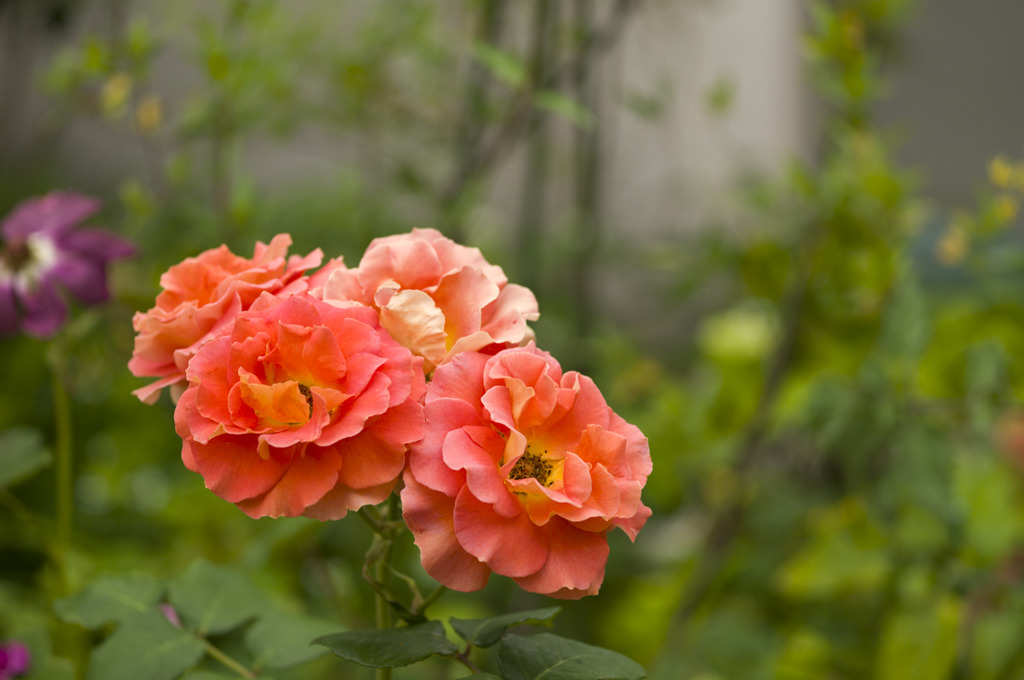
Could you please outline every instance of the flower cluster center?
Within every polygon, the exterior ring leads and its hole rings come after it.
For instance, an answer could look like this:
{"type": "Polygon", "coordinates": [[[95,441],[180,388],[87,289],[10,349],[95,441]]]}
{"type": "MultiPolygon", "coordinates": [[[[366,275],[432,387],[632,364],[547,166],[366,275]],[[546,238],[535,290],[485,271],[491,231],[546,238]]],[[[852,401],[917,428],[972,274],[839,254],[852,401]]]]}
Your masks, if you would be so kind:
{"type": "Polygon", "coordinates": [[[551,483],[552,465],[540,454],[535,453],[531,451],[529,446],[527,446],[526,452],[522,455],[510,471],[509,476],[509,480],[520,480],[530,478],[535,479],[544,486],[550,486],[551,483]]]}

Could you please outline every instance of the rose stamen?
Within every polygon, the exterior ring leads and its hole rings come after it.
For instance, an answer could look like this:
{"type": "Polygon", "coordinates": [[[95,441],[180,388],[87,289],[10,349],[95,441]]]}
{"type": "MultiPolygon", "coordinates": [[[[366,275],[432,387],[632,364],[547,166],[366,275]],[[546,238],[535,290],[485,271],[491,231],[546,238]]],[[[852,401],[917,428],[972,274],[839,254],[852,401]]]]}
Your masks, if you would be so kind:
{"type": "Polygon", "coordinates": [[[313,396],[310,387],[304,384],[299,383],[298,388],[300,392],[305,398],[307,402],[308,406],[309,412],[308,418],[312,418],[313,412],[313,396]]]}
{"type": "MultiPolygon", "coordinates": [[[[509,480],[520,480],[530,478],[535,479],[546,487],[552,484],[551,476],[553,471],[552,465],[543,455],[532,452],[528,445],[526,451],[518,460],[509,473],[509,480]]],[[[545,449],[544,454],[548,453],[545,449]]]]}

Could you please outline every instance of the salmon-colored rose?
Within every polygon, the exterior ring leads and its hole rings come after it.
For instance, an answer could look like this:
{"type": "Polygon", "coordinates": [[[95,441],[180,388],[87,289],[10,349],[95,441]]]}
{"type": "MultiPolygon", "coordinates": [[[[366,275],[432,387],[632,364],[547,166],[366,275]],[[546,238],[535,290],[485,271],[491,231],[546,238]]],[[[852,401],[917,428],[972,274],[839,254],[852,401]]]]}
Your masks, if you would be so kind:
{"type": "Polygon", "coordinates": [[[268,245],[257,242],[252,259],[234,255],[224,244],[173,266],[159,278],[163,291],[156,297],[156,305],[145,313],[136,313],[132,321],[136,332],[134,352],[128,367],[138,377],[158,377],[156,381],[133,392],[144,403],[154,403],[164,387],[170,387],[175,398],[186,388],[185,373],[189,360],[201,345],[229,327],[237,314],[245,310],[264,292],[282,296],[304,291],[308,285],[303,272],[320,265],[323,255],[319,248],[305,257],[295,255],[287,257],[291,236],[279,233],[268,245]]]}
{"type": "Polygon", "coordinates": [[[323,520],[341,518],[349,510],[383,501],[389,495],[405,465],[407,445],[421,437],[424,423],[421,401],[425,388],[421,362],[380,328],[375,309],[357,306],[340,308],[302,294],[281,298],[265,293],[235,319],[228,332],[203,344],[191,359],[186,375],[190,384],[175,406],[175,426],[183,440],[182,459],[188,468],[202,475],[208,488],[252,517],[303,515],[323,520]]]}
{"type": "Polygon", "coordinates": [[[460,352],[522,345],[534,337],[526,322],[539,318],[537,302],[530,289],[509,283],[501,268],[488,263],[478,249],[460,245],[432,229],[415,229],[410,233],[379,238],[372,241],[356,269],[338,268],[332,273],[323,289],[323,299],[339,304],[353,302],[373,306],[379,310],[381,323],[397,341],[425,359],[424,368],[428,373],[460,352]]]}
{"type": "Polygon", "coordinates": [[[531,345],[504,350],[492,356],[474,352],[462,353],[437,369],[427,390],[425,438],[412,446],[402,494],[403,513],[419,548],[424,568],[434,579],[456,590],[468,591],[482,588],[492,571],[513,578],[523,589],[562,598],[577,598],[597,592],[603,580],[608,551],[606,532],[618,526],[633,540],[651,513],[641,500],[641,491],[652,468],[647,440],[638,429],[612,412],[592,380],[575,372],[563,373],[555,359],[531,345]]]}

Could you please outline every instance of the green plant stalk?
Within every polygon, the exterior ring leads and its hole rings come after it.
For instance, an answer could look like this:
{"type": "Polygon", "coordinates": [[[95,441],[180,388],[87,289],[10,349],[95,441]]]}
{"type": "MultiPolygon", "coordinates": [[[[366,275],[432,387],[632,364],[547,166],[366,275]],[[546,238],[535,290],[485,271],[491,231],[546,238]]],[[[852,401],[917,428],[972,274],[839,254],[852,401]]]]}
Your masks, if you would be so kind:
{"type": "Polygon", "coordinates": [[[239,662],[206,640],[205,644],[207,654],[216,659],[226,666],[234,671],[242,677],[251,680],[257,677],[255,673],[247,668],[239,662]]]}
{"type": "MultiPolygon", "coordinates": [[[[74,490],[73,423],[71,411],[71,401],[66,385],[62,343],[58,337],[49,347],[48,363],[51,371],[54,411],[55,441],[55,522],[52,541],[49,548],[54,567],[54,578],[52,586],[54,599],[69,595],[72,587],[70,557],[74,518],[74,490]]],[[[62,652],[77,668],[80,676],[84,672],[87,656],[87,643],[82,630],[64,622],[56,621],[55,634],[57,643],[62,652]]]]}
{"type": "MultiPolygon", "coordinates": [[[[375,529],[377,532],[374,538],[375,543],[383,543],[382,551],[373,569],[374,579],[379,583],[383,583],[389,572],[389,565],[392,552],[391,548],[393,541],[391,537],[384,532],[388,532],[387,525],[393,516],[394,494],[384,503],[381,521],[382,529],[375,529]]],[[[377,628],[383,630],[392,627],[392,619],[389,605],[383,593],[375,589],[377,596],[375,604],[375,623],[377,628]]],[[[392,669],[388,667],[376,669],[375,680],[392,680],[392,669]]]]}
{"type": "Polygon", "coordinates": [[[67,570],[67,558],[70,547],[74,517],[74,500],[72,436],[73,430],[70,401],[63,377],[63,362],[60,356],[60,348],[54,345],[51,365],[55,419],[56,441],[55,488],[56,498],[56,524],[54,550],[59,572],[62,590],[68,586],[67,570]]]}

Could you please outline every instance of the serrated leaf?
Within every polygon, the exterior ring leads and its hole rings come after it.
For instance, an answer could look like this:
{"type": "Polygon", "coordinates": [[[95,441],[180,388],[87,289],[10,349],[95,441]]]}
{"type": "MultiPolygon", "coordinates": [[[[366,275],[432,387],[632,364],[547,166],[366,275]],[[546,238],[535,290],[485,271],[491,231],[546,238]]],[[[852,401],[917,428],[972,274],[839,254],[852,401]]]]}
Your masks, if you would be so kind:
{"type": "Polygon", "coordinates": [[[44,445],[42,434],[36,430],[24,427],[16,427],[0,432],[0,488],[4,488],[25,480],[48,466],[52,459],[52,454],[44,445]]]}
{"type": "Polygon", "coordinates": [[[112,623],[121,623],[140,614],[153,611],[159,611],[158,606],[164,592],[164,585],[153,576],[143,573],[132,573],[98,578],[75,595],[55,601],[54,606],[55,613],[65,621],[93,629],[112,623]]]}
{"type": "Polygon", "coordinates": [[[245,644],[254,657],[253,666],[261,667],[283,668],[303,663],[323,654],[326,650],[311,645],[310,640],[325,635],[336,628],[337,624],[327,621],[303,617],[283,612],[272,612],[263,616],[246,631],[245,644]]]}
{"type": "Polygon", "coordinates": [[[509,627],[522,624],[539,625],[550,625],[555,616],[560,612],[561,607],[552,607],[519,612],[483,619],[464,620],[452,617],[450,621],[452,627],[461,637],[474,646],[483,647],[488,647],[499,641],[509,627]]]}
{"type": "Polygon", "coordinates": [[[158,609],[128,618],[102,643],[93,651],[85,680],[174,680],[197,663],[205,655],[205,644],[188,631],[174,627],[158,609]]]}
{"type": "Polygon", "coordinates": [[[243,572],[199,559],[190,565],[183,574],[169,584],[168,600],[176,609],[185,625],[203,635],[226,632],[257,616],[268,605],[264,595],[243,572]]]}
{"type": "Polygon", "coordinates": [[[434,655],[453,655],[458,652],[458,646],[446,638],[443,624],[437,620],[406,627],[382,630],[350,631],[325,636],[315,639],[312,643],[326,646],[339,657],[367,666],[376,668],[404,666],[427,658],[434,655]]]}
{"type": "Polygon", "coordinates": [[[630,658],[613,651],[546,633],[526,637],[522,636],[510,636],[503,641],[498,656],[498,665],[504,680],[609,680],[641,680],[647,677],[645,669],[630,658]]]}

